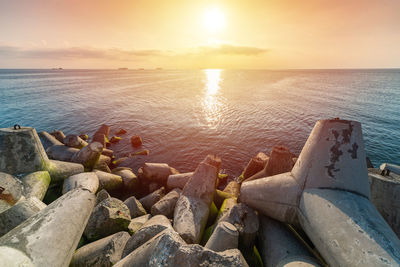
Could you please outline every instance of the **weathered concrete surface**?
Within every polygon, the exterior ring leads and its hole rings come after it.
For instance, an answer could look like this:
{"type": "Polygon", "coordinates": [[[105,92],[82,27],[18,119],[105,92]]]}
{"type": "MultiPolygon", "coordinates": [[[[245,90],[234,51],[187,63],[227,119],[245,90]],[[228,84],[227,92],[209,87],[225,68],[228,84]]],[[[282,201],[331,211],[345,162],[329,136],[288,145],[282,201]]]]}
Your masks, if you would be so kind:
{"type": "Polygon", "coordinates": [[[51,183],[56,183],[62,181],[70,176],[84,172],[84,167],[82,164],[69,162],[54,160],[50,160],[48,165],[48,169],[47,169],[50,175],[51,179],[51,183]]]}
{"type": "Polygon", "coordinates": [[[256,209],[265,215],[284,222],[292,223],[296,223],[296,212],[302,191],[308,188],[325,188],[340,189],[354,192],[369,198],[370,194],[365,157],[364,145],[362,138],[361,126],[359,122],[334,119],[335,120],[322,120],[317,122],[291,172],[276,175],[247,182],[242,183],[239,200],[256,209]]]}
{"type": "Polygon", "coordinates": [[[99,180],[97,176],[94,172],[86,172],[78,174],[69,177],[63,181],[62,195],[68,192],[77,188],[81,188],[86,189],[95,194],[97,191],[99,187],[99,180]]]}
{"type": "Polygon", "coordinates": [[[288,229],[284,224],[268,217],[261,215],[260,218],[260,229],[258,238],[259,242],[260,253],[265,267],[285,266],[296,263],[294,266],[320,266],[317,260],[313,256],[288,229]]]}
{"type": "Polygon", "coordinates": [[[139,200],[140,202],[146,210],[150,212],[151,211],[151,207],[161,199],[165,194],[165,189],[166,188],[162,187],[161,188],[151,193],[144,197],[139,200]]]}
{"type": "Polygon", "coordinates": [[[334,266],[396,266],[400,265],[400,241],[375,208],[368,199],[360,195],[340,190],[320,189],[306,189],[302,195],[300,203],[299,219],[302,227],[308,236],[329,265],[334,266]]]}
{"type": "Polygon", "coordinates": [[[400,175],[400,166],[393,164],[388,163],[384,163],[380,165],[380,170],[383,172],[387,172],[385,173],[390,172],[388,173],[392,172],[398,175],[400,175]]]}
{"type": "Polygon", "coordinates": [[[153,205],[151,209],[151,213],[153,216],[156,215],[160,215],[160,214],[165,216],[168,218],[172,219],[174,214],[175,205],[179,198],[182,191],[181,189],[177,188],[172,190],[166,195],[153,205]]]}
{"type": "Polygon", "coordinates": [[[131,220],[129,210],[123,202],[118,199],[114,198],[107,198],[98,204],[94,209],[91,215],[84,231],[85,236],[91,241],[99,239],[115,233],[121,231],[126,231],[131,220]]]}
{"type": "Polygon", "coordinates": [[[261,212],[262,213],[280,221],[291,223],[295,222],[297,214],[297,209],[299,201],[299,197],[302,191],[302,189],[295,179],[287,173],[286,173],[268,177],[262,178],[243,183],[240,189],[240,201],[261,212]]]}
{"type": "Polygon", "coordinates": [[[0,213],[9,208],[15,204],[19,201],[23,194],[23,186],[22,182],[13,176],[9,174],[1,172],[0,173],[0,213]]]}
{"type": "Polygon", "coordinates": [[[60,130],[56,130],[52,132],[49,134],[53,136],[60,142],[63,143],[64,137],[65,139],[65,134],[60,130]]]}
{"type": "Polygon", "coordinates": [[[134,251],[117,263],[115,267],[141,266],[145,267],[149,266],[153,267],[157,266],[172,267],[192,267],[196,266],[223,267],[244,267],[248,266],[239,250],[235,249],[229,250],[222,252],[215,252],[198,245],[187,245],[177,233],[171,229],[166,229],[158,234],[134,251]]]}
{"type": "Polygon", "coordinates": [[[92,170],[94,166],[100,157],[101,154],[103,149],[103,145],[98,142],[93,142],[81,149],[76,153],[75,153],[71,159],[72,162],[79,163],[83,164],[85,168],[92,170]]]}
{"type": "Polygon", "coordinates": [[[221,162],[219,158],[214,156],[209,155],[197,167],[193,175],[186,184],[181,195],[176,204],[174,212],[174,228],[187,243],[199,243],[209,216],[209,208],[212,202],[215,189],[219,166],[220,166],[221,162]]]}
{"type": "Polygon", "coordinates": [[[150,213],[139,217],[133,218],[130,223],[128,227],[128,232],[132,235],[139,229],[143,226],[143,224],[147,222],[151,217],[150,213]]]}
{"type": "Polygon", "coordinates": [[[51,179],[49,173],[46,171],[37,171],[24,176],[20,180],[22,181],[24,189],[24,196],[27,198],[34,197],[40,200],[44,200],[43,199],[49,186],[51,179]]]}
{"type": "Polygon", "coordinates": [[[391,173],[383,176],[379,174],[370,171],[369,175],[371,194],[371,201],[386,221],[397,235],[400,239],[400,177],[395,174],[391,173]]]}
{"type": "Polygon", "coordinates": [[[0,236],[2,236],[23,222],[30,217],[34,215],[47,206],[35,197],[31,198],[23,199],[16,204],[10,208],[1,213],[0,214],[0,236]]]}
{"type": "Polygon", "coordinates": [[[370,197],[370,191],[367,176],[366,158],[360,123],[355,121],[335,120],[323,120],[317,122],[300,155],[291,173],[296,179],[299,184],[305,184],[304,188],[325,188],[340,189],[360,194],[368,198],[370,197]]]}
{"type": "Polygon", "coordinates": [[[180,173],[179,172],[167,164],[163,163],[144,163],[143,168],[143,175],[145,179],[159,183],[166,184],[169,175],[176,174],[180,173]]]}
{"type": "Polygon", "coordinates": [[[238,203],[224,213],[218,220],[219,223],[225,221],[230,223],[234,225],[237,229],[239,231],[240,239],[239,241],[242,246],[251,248],[254,246],[255,240],[259,227],[259,219],[257,214],[254,210],[243,203],[238,203]]]}
{"type": "Polygon", "coordinates": [[[289,150],[289,149],[283,146],[275,146],[272,150],[269,158],[263,170],[257,173],[246,179],[246,181],[249,181],[261,178],[275,175],[291,171],[293,167],[294,163],[292,159],[294,155],[289,150]]]}
{"type": "Polygon", "coordinates": [[[193,175],[194,172],[189,172],[187,173],[173,174],[168,176],[167,182],[167,186],[169,189],[178,188],[183,189],[187,182],[193,175]]]}
{"type": "Polygon", "coordinates": [[[96,201],[95,205],[96,207],[99,203],[108,198],[112,198],[111,197],[108,192],[104,189],[100,190],[96,195],[96,201]]]}
{"type": "Polygon", "coordinates": [[[66,146],[75,148],[80,149],[88,145],[88,143],[82,139],[77,135],[67,135],[64,139],[64,143],[66,146]]]}
{"type": "Polygon", "coordinates": [[[189,197],[199,198],[205,202],[209,206],[211,204],[215,190],[216,182],[218,174],[218,169],[214,166],[203,162],[198,165],[192,177],[186,184],[183,190],[182,195],[189,197]]]}
{"type": "Polygon", "coordinates": [[[97,170],[94,170],[94,173],[98,176],[99,184],[99,190],[104,189],[108,191],[109,192],[118,189],[122,187],[123,183],[121,176],[110,173],[105,172],[97,170]]]}
{"type": "Polygon", "coordinates": [[[123,187],[126,192],[134,192],[137,187],[139,183],[139,180],[137,176],[132,172],[132,170],[127,169],[124,169],[120,170],[112,170],[112,172],[113,174],[121,176],[123,183],[123,187]]]}
{"type": "Polygon", "coordinates": [[[265,153],[261,152],[258,153],[258,154],[251,159],[245,168],[242,175],[244,179],[246,179],[263,170],[265,167],[269,159],[269,158],[265,153]]]}
{"type": "Polygon", "coordinates": [[[146,210],[145,209],[142,205],[139,200],[138,200],[133,196],[130,197],[124,201],[125,204],[128,208],[129,209],[131,218],[134,218],[142,216],[147,214],[146,210]]]}
{"type": "Polygon", "coordinates": [[[238,243],[239,233],[235,226],[228,222],[223,221],[223,222],[218,223],[214,231],[204,247],[212,250],[217,252],[224,251],[229,249],[233,249],[238,248],[238,243]]]}
{"type": "Polygon", "coordinates": [[[173,224],[174,228],[180,235],[188,244],[199,243],[208,219],[209,211],[209,206],[202,200],[197,198],[181,195],[176,204],[174,212],[174,217],[173,224]]]}
{"type": "Polygon", "coordinates": [[[16,249],[9,247],[0,247],[0,258],[2,261],[3,266],[11,267],[18,266],[31,267],[35,267],[32,262],[27,255],[20,251],[16,249]]]}
{"type": "Polygon", "coordinates": [[[0,128],[0,171],[14,175],[34,172],[37,171],[45,170],[48,159],[35,129],[30,127],[21,127],[20,129],[8,128],[0,128]]]}
{"type": "Polygon", "coordinates": [[[96,241],[86,245],[78,249],[74,254],[71,262],[70,267],[84,267],[95,266],[108,267],[113,265],[121,259],[121,256],[126,243],[130,237],[128,233],[123,231],[112,235],[96,241]]]}
{"type": "Polygon", "coordinates": [[[45,131],[41,131],[43,132],[39,132],[38,135],[43,146],[45,150],[54,145],[63,145],[63,143],[59,141],[52,135],[45,131]]]}
{"type": "Polygon", "coordinates": [[[46,149],[46,152],[49,158],[55,160],[63,161],[67,161],[69,162],[71,161],[73,156],[79,151],[79,149],[68,147],[64,145],[55,145],[46,149]]]}
{"type": "MultiPolygon", "coordinates": [[[[30,258],[34,266],[68,266],[79,241],[94,205],[95,199],[95,195],[86,190],[81,189],[77,189],[67,193],[39,212],[0,238],[0,250],[4,250],[8,247],[18,250],[30,258]]],[[[15,261],[22,260],[21,258],[15,258],[15,261]]]]}
{"type": "Polygon", "coordinates": [[[165,216],[161,215],[157,215],[152,217],[139,228],[130,238],[127,242],[123,250],[122,257],[124,257],[145,243],[159,233],[166,229],[172,229],[172,226],[169,220],[165,216]]]}

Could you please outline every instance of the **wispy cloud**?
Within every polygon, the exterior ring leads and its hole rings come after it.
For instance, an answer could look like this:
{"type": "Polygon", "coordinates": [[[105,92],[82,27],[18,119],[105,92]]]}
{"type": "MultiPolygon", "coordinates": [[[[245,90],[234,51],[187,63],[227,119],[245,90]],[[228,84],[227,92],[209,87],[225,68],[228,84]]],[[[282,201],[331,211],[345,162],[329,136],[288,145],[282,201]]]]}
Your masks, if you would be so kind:
{"type": "Polygon", "coordinates": [[[9,46],[0,46],[0,57],[9,58],[25,58],[34,59],[36,58],[47,59],[102,59],[126,61],[133,61],[139,58],[164,57],[168,58],[173,57],[198,56],[214,56],[218,55],[229,56],[256,56],[268,52],[268,49],[244,46],[226,45],[219,46],[204,46],[183,51],[148,50],[127,50],[115,48],[106,49],[102,49],[90,47],[78,47],[56,48],[24,48],[9,46]]]}

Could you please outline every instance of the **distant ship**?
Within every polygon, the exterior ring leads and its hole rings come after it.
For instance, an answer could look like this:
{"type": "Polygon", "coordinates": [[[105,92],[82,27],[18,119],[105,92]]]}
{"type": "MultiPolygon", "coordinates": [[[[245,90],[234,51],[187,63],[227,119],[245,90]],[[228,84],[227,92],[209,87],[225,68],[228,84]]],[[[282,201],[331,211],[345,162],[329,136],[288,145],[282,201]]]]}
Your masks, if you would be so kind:
{"type": "Polygon", "coordinates": [[[52,68],[52,70],[60,70],[64,69],[60,67],[58,68],[52,68]]]}
{"type": "Polygon", "coordinates": [[[118,70],[128,70],[128,68],[124,67],[122,68],[118,68],[118,70]]]}
{"type": "Polygon", "coordinates": [[[163,70],[163,68],[159,67],[157,68],[155,69],[157,70],[163,70]]]}

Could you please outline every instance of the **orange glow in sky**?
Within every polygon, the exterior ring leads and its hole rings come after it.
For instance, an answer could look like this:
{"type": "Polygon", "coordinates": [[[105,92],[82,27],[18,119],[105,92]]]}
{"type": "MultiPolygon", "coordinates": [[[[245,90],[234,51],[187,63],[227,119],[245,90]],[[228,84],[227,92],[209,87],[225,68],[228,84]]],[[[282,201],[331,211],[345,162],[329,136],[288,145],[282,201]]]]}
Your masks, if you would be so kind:
{"type": "Polygon", "coordinates": [[[183,69],[204,68],[264,69],[279,68],[364,68],[399,67],[400,57],[400,36],[399,32],[400,22],[400,0],[362,0],[334,1],[312,0],[297,1],[289,0],[137,0],[103,0],[11,1],[0,0],[0,68],[45,68],[59,66],[66,68],[154,68],[158,67],[183,69]]]}

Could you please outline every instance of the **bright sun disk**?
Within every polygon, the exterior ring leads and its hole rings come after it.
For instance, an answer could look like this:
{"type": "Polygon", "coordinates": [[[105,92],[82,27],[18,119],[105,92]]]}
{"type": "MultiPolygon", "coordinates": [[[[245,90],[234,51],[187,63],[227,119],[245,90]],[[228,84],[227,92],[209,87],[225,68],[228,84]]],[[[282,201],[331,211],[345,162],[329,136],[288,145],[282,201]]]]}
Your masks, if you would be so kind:
{"type": "Polygon", "coordinates": [[[216,32],[222,30],[225,26],[225,17],[223,13],[217,8],[214,8],[207,10],[204,15],[204,24],[206,29],[211,32],[216,32]]]}

